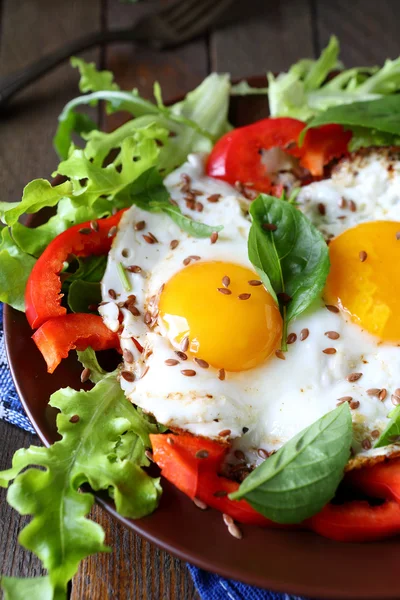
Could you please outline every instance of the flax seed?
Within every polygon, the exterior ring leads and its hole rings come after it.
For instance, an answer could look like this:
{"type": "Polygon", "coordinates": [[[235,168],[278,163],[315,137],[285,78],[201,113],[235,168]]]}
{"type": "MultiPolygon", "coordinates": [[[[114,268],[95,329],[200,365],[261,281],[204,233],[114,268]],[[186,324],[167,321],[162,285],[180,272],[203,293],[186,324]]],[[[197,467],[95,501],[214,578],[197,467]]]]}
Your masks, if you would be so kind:
{"type": "Polygon", "coordinates": [[[350,200],[349,203],[349,208],[351,212],[356,212],[357,208],[357,207],[356,203],[352,200],[350,200]]]}
{"type": "Polygon", "coordinates": [[[333,305],[325,305],[326,309],[333,313],[339,313],[339,308],[333,305]]]}
{"type": "Polygon", "coordinates": [[[126,363],[131,364],[134,362],[134,358],[132,352],[128,349],[124,349],[123,353],[123,357],[126,363]]]}
{"type": "Polygon", "coordinates": [[[195,376],[196,375],[196,371],[191,369],[183,369],[185,370],[181,370],[181,372],[184,376],[191,377],[195,376]]]}
{"type": "Polygon", "coordinates": [[[99,225],[97,221],[96,220],[92,220],[90,223],[90,226],[93,231],[97,232],[99,229],[99,225]]]}
{"type": "Polygon", "coordinates": [[[226,372],[225,374],[225,369],[221,368],[223,369],[219,369],[218,374],[219,381],[220,380],[225,380],[226,372]]]}
{"type": "Polygon", "coordinates": [[[367,394],[370,396],[379,396],[381,389],[379,388],[371,388],[367,390],[367,394]]]}
{"type": "Polygon", "coordinates": [[[202,368],[206,368],[205,369],[209,368],[209,363],[206,361],[202,359],[198,358],[194,358],[194,362],[196,362],[196,364],[202,368]]]}
{"type": "Polygon", "coordinates": [[[286,358],[283,352],[281,351],[283,350],[276,350],[275,353],[276,357],[282,360],[286,360],[286,358]]]}
{"type": "Polygon", "coordinates": [[[367,450],[371,449],[372,445],[370,440],[367,438],[366,438],[362,441],[362,445],[363,449],[367,450]]]}
{"type": "Polygon", "coordinates": [[[146,311],[145,315],[144,316],[144,320],[145,324],[149,325],[151,323],[152,319],[152,313],[150,311],[146,311]]]}
{"type": "Polygon", "coordinates": [[[227,288],[230,285],[231,281],[229,277],[225,275],[222,279],[222,285],[227,288]]]}
{"type": "Polygon", "coordinates": [[[300,333],[300,341],[303,341],[307,339],[309,335],[309,329],[307,328],[303,328],[300,333]]]}
{"type": "Polygon", "coordinates": [[[360,407],[360,402],[354,400],[349,403],[349,405],[351,410],[355,410],[360,407]]]}
{"type": "Polygon", "coordinates": [[[195,210],[198,212],[202,212],[204,208],[204,206],[201,202],[197,201],[195,204],[195,210]]]}
{"type": "Polygon", "coordinates": [[[82,383],[83,383],[87,382],[90,378],[91,372],[89,368],[84,368],[81,373],[80,379],[82,383]]]}
{"type": "Polygon", "coordinates": [[[122,370],[121,375],[127,382],[133,382],[135,379],[135,374],[130,371],[123,371],[122,370]]]}
{"type": "Polygon", "coordinates": [[[195,457],[198,459],[204,459],[208,458],[209,454],[209,453],[207,450],[203,449],[196,452],[195,457]]]}
{"type": "Polygon", "coordinates": [[[117,231],[117,226],[114,226],[110,228],[108,232],[107,237],[110,238],[116,235],[117,231]]]}
{"type": "Polygon", "coordinates": [[[172,240],[170,243],[170,249],[173,250],[178,246],[179,242],[178,240],[172,240]]]}
{"type": "Polygon", "coordinates": [[[318,209],[318,211],[321,216],[325,216],[326,212],[326,209],[325,204],[321,203],[318,203],[317,207],[318,209]]]}
{"type": "Polygon", "coordinates": [[[279,300],[285,305],[289,304],[292,299],[292,297],[288,294],[285,292],[279,292],[277,295],[279,300]]]}
{"type": "Polygon", "coordinates": [[[207,197],[208,202],[213,203],[217,203],[221,197],[221,194],[213,194],[207,197]]]}
{"type": "Polygon", "coordinates": [[[188,359],[187,354],[186,354],[183,352],[179,351],[175,351],[175,353],[178,357],[179,359],[184,361],[188,359]]]}
{"type": "Polygon", "coordinates": [[[224,513],[223,512],[222,518],[223,516],[223,520],[226,526],[229,526],[234,524],[233,518],[230,516],[224,513]]]}
{"type": "Polygon", "coordinates": [[[145,227],[145,221],[139,221],[134,225],[134,229],[137,231],[142,231],[145,227]]]}
{"type": "Polygon", "coordinates": [[[114,289],[110,289],[108,290],[108,294],[114,301],[117,297],[117,295],[114,289]]]}
{"type": "Polygon", "coordinates": [[[240,529],[236,524],[233,524],[228,526],[228,531],[231,535],[237,539],[242,539],[243,535],[241,530],[240,529]]]}
{"type": "Polygon", "coordinates": [[[218,498],[219,497],[223,497],[227,496],[228,492],[225,490],[216,490],[218,491],[214,492],[213,496],[218,498]]]}
{"type": "Polygon", "coordinates": [[[277,225],[270,223],[264,223],[263,225],[262,223],[262,228],[267,231],[271,231],[272,232],[277,230],[277,225]]]}
{"type": "Polygon", "coordinates": [[[337,405],[339,405],[347,402],[348,403],[352,401],[354,399],[350,396],[343,396],[337,400],[337,405]]]}
{"type": "Polygon", "coordinates": [[[245,461],[245,455],[243,451],[239,450],[235,450],[234,454],[235,458],[236,458],[241,461],[245,461]]]}
{"type": "Polygon", "coordinates": [[[345,377],[348,382],[355,382],[359,380],[362,377],[362,373],[352,373],[345,377]]]}
{"type": "Polygon", "coordinates": [[[88,235],[92,233],[93,229],[89,227],[90,228],[83,228],[79,229],[79,233],[84,235],[88,235]]]}
{"type": "Polygon", "coordinates": [[[269,452],[266,450],[262,448],[259,448],[257,451],[258,456],[261,458],[265,459],[269,457],[269,452]]]}
{"type": "Polygon", "coordinates": [[[365,259],[366,261],[368,254],[367,256],[367,252],[363,250],[359,252],[359,258],[361,262],[365,262],[365,259]]]}
{"type": "Polygon", "coordinates": [[[145,455],[148,459],[149,460],[152,462],[154,462],[154,460],[152,452],[149,450],[145,450],[145,455]]]}
{"type": "Polygon", "coordinates": [[[334,331],[326,331],[324,335],[330,339],[332,340],[336,340],[339,339],[340,335],[338,332],[334,331]]]}
{"type": "Polygon", "coordinates": [[[292,344],[297,341],[297,337],[296,333],[290,333],[287,338],[287,344],[292,344]]]}
{"type": "Polygon", "coordinates": [[[258,280],[249,280],[248,283],[250,286],[254,286],[254,287],[262,285],[262,281],[258,280]]]}
{"type": "Polygon", "coordinates": [[[396,406],[400,404],[400,395],[397,395],[395,392],[391,397],[392,404],[396,406]]]}
{"type": "Polygon", "coordinates": [[[175,442],[174,441],[172,437],[167,436],[167,443],[172,446],[173,446],[175,442]]]}
{"type": "Polygon", "coordinates": [[[371,432],[370,434],[373,439],[379,438],[380,434],[379,430],[376,429],[372,431],[371,432]]]}
{"type": "Polygon", "coordinates": [[[346,199],[342,197],[339,201],[339,208],[344,209],[347,207],[347,203],[346,199]]]}
{"type": "Polygon", "coordinates": [[[241,300],[246,300],[250,298],[251,296],[251,294],[249,293],[243,293],[238,296],[238,298],[241,300]]]}
{"type": "Polygon", "coordinates": [[[226,437],[230,435],[231,434],[231,430],[230,429],[226,429],[219,432],[218,436],[219,435],[221,437],[226,437]]]}
{"type": "Polygon", "coordinates": [[[155,243],[154,239],[149,235],[145,234],[141,235],[146,242],[146,243],[151,244],[151,245],[155,243]]]}
{"type": "Polygon", "coordinates": [[[129,302],[126,307],[131,313],[134,316],[140,316],[140,312],[137,307],[132,303],[134,302],[129,302]]]}
{"type": "Polygon", "coordinates": [[[231,295],[232,291],[226,288],[217,288],[217,292],[218,291],[221,293],[225,295],[231,295]]]}
{"type": "Polygon", "coordinates": [[[326,354],[331,355],[335,354],[337,352],[335,348],[330,347],[325,349],[322,352],[326,354]]]}
{"type": "Polygon", "coordinates": [[[379,396],[379,400],[383,402],[386,398],[387,394],[387,391],[384,387],[380,392],[378,398],[379,396]]]}
{"type": "Polygon", "coordinates": [[[80,418],[79,416],[75,414],[76,415],[71,416],[71,418],[69,420],[70,423],[75,423],[79,422],[80,418]]]}
{"type": "Polygon", "coordinates": [[[195,255],[191,255],[189,256],[183,260],[183,264],[186,266],[192,262],[192,261],[196,261],[200,260],[200,256],[195,255]]]}
{"type": "Polygon", "coordinates": [[[133,265],[126,267],[126,270],[132,273],[141,273],[142,269],[140,266],[136,265],[133,265]]]}
{"type": "Polygon", "coordinates": [[[168,359],[164,361],[166,366],[174,366],[180,363],[179,362],[179,361],[175,359],[168,359]]]}
{"type": "Polygon", "coordinates": [[[203,501],[195,497],[194,499],[193,497],[193,502],[197,508],[201,509],[202,510],[206,510],[208,507],[203,501]]]}
{"type": "Polygon", "coordinates": [[[216,231],[211,234],[210,239],[211,244],[215,244],[217,241],[219,236],[218,235],[218,231],[217,233],[216,231]]]}

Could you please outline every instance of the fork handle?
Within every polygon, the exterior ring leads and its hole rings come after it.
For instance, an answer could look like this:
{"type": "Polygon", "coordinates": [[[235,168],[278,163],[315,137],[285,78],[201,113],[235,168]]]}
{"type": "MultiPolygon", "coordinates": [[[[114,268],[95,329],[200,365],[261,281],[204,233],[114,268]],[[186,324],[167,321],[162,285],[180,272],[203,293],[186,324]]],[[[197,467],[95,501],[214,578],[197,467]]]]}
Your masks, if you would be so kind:
{"type": "Polygon", "coordinates": [[[15,94],[53,69],[72,55],[76,54],[99,44],[121,41],[132,41],[135,32],[131,29],[124,29],[101,32],[94,32],[71,42],[22,69],[5,77],[0,80],[0,108],[3,108],[7,103],[15,94]]]}

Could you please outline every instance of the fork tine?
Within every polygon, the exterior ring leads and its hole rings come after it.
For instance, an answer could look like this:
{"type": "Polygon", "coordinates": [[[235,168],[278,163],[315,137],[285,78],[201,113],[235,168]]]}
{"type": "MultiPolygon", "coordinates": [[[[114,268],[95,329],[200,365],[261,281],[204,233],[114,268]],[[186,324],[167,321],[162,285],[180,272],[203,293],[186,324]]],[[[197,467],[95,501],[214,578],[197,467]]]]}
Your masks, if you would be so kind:
{"type": "MultiPolygon", "coordinates": [[[[186,14],[173,26],[176,28],[178,35],[187,39],[194,37],[202,32],[218,18],[231,5],[233,0],[206,0],[206,3],[201,3],[201,11],[197,10],[190,11],[190,14],[186,14]],[[207,8],[208,12],[204,12],[207,8]]],[[[200,8],[200,2],[196,9],[200,8]]]]}
{"type": "Polygon", "coordinates": [[[173,21],[181,15],[188,11],[190,11],[192,7],[203,3],[205,0],[179,0],[167,6],[159,13],[162,18],[167,20],[171,25],[173,21]]]}
{"type": "Polygon", "coordinates": [[[178,30],[182,30],[194,23],[205,13],[210,10],[211,6],[219,3],[219,0],[203,0],[194,4],[187,10],[181,13],[175,17],[173,22],[171,22],[171,26],[178,30]]]}

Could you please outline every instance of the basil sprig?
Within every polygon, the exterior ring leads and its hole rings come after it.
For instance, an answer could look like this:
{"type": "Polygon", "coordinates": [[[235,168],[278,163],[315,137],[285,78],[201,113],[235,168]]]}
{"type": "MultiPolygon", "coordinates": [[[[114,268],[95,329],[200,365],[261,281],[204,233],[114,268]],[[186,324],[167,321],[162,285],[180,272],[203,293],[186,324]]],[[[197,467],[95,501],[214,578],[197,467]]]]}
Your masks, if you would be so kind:
{"type": "Polygon", "coordinates": [[[343,476],[344,468],[350,456],[350,447],[352,440],[352,421],[348,403],[344,403],[336,409],[328,413],[294,437],[253,471],[242,483],[237,491],[229,495],[232,500],[246,499],[257,512],[277,523],[299,523],[320,511],[326,503],[332,499],[343,476]]]}
{"type": "Polygon", "coordinates": [[[321,234],[303,214],[292,204],[262,193],[250,206],[252,221],[248,242],[249,259],[256,269],[265,286],[279,303],[283,321],[282,349],[286,350],[287,329],[289,322],[306,310],[317,296],[321,294],[328,274],[330,265],[327,245],[321,234]]]}
{"type": "Polygon", "coordinates": [[[398,405],[388,414],[389,420],[388,424],[374,445],[374,448],[384,447],[385,446],[396,443],[398,444],[400,440],[400,405],[398,405]]]}

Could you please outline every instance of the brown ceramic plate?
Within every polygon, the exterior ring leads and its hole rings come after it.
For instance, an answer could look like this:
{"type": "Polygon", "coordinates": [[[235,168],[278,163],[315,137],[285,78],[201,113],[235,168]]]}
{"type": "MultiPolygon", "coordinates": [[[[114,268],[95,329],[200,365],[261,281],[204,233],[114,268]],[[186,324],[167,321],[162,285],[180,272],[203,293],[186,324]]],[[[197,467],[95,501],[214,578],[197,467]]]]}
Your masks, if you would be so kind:
{"type": "MultiPolygon", "coordinates": [[[[210,571],[268,589],[322,599],[395,600],[400,599],[400,583],[398,561],[400,542],[396,539],[366,544],[343,544],[334,542],[309,532],[290,532],[261,529],[254,526],[243,527],[244,537],[240,542],[229,535],[219,513],[214,510],[201,511],[184,495],[164,480],[163,485],[164,491],[160,505],[153,515],[136,521],[123,518],[116,514],[113,502],[106,495],[96,494],[97,500],[113,516],[144,537],[182,559],[210,571]]],[[[47,375],[44,361],[31,339],[31,331],[24,314],[7,307],[5,311],[5,340],[13,377],[23,405],[43,443],[49,445],[57,439],[55,424],[56,411],[47,405],[49,396],[61,387],[69,385],[79,389],[81,368],[73,355],[61,363],[54,375],[47,375]]],[[[264,96],[243,97],[233,98],[231,106],[231,121],[236,125],[245,124],[268,115],[264,96]]],[[[265,86],[265,79],[260,77],[249,80],[252,85],[265,86]]]]}

